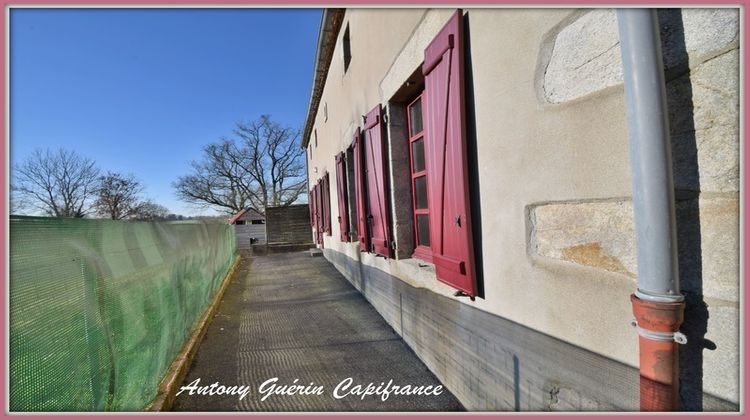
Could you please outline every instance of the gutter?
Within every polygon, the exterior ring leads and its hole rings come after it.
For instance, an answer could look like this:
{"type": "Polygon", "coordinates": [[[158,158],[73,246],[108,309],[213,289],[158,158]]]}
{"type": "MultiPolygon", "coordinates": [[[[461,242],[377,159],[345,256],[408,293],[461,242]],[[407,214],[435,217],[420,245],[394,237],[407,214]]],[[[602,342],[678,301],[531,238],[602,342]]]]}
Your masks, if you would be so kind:
{"type": "Polygon", "coordinates": [[[631,298],[639,338],[640,388],[640,411],[679,411],[679,388],[678,345],[686,342],[685,336],[678,331],[683,319],[685,305],[679,281],[673,175],[662,51],[656,9],[617,9],[627,111],[638,268],[638,288],[631,298]]]}
{"type": "Polygon", "coordinates": [[[301,148],[306,148],[309,142],[313,124],[318,111],[320,101],[332,59],[336,41],[343,20],[344,14],[346,9],[336,8],[328,8],[323,11],[319,33],[315,59],[313,83],[310,100],[308,106],[308,110],[301,140],[301,148]]]}

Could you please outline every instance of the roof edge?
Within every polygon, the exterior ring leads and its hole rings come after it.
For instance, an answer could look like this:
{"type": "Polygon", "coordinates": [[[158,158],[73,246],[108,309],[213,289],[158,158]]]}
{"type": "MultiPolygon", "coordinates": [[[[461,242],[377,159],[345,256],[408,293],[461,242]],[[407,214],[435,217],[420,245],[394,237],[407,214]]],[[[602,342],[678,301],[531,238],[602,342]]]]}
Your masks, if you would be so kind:
{"type": "Polygon", "coordinates": [[[343,17],[346,9],[340,8],[325,8],[321,18],[321,22],[316,52],[314,68],[314,77],[310,100],[308,106],[308,110],[301,140],[301,148],[306,148],[309,143],[311,133],[314,120],[319,108],[320,101],[334,52],[335,47],[335,43],[343,21],[343,17]]]}
{"type": "Polygon", "coordinates": [[[228,224],[233,224],[243,215],[247,212],[248,208],[244,208],[238,212],[232,217],[228,220],[228,224]]]}

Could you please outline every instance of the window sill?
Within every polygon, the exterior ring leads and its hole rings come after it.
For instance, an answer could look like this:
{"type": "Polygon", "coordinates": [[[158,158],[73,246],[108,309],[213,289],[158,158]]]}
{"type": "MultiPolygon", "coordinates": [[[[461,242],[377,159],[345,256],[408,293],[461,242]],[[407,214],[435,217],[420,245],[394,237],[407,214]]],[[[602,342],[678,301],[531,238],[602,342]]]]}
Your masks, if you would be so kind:
{"type": "Polygon", "coordinates": [[[427,262],[417,258],[412,257],[412,258],[403,259],[399,261],[411,267],[420,271],[424,271],[430,273],[435,273],[435,268],[434,264],[427,262]]]}
{"type": "Polygon", "coordinates": [[[419,260],[427,264],[432,264],[432,251],[428,248],[419,246],[413,251],[412,258],[419,260]]]}

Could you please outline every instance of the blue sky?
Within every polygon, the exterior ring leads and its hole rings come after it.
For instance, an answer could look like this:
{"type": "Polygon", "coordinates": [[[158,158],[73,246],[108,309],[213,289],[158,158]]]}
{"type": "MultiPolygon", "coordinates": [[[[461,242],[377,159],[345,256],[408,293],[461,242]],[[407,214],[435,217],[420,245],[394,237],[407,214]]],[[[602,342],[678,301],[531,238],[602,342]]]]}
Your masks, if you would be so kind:
{"type": "Polygon", "coordinates": [[[312,81],[315,50],[321,9],[15,9],[11,11],[10,41],[11,109],[10,158],[12,164],[22,161],[36,149],[65,147],[95,160],[101,169],[134,174],[146,186],[146,196],[178,213],[187,215],[210,212],[197,210],[177,200],[171,185],[176,178],[189,172],[189,162],[200,158],[201,146],[230,134],[236,121],[254,119],[263,114],[270,114],[274,121],[301,128],[305,119],[312,81]]]}

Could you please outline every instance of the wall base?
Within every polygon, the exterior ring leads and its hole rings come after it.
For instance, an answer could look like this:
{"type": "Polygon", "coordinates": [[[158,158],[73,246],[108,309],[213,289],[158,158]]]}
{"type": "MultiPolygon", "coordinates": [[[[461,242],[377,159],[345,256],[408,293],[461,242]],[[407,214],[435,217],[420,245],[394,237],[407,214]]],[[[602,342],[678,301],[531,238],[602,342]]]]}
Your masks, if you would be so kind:
{"type": "MultiPolygon", "coordinates": [[[[639,370],[635,368],[560,340],[501,317],[471,307],[428,290],[415,288],[383,271],[364,265],[332,249],[324,249],[324,255],[366,298],[452,393],[471,411],[639,411],[639,370]]],[[[737,411],[736,405],[704,393],[703,406],[704,411],[737,411]]]]}

